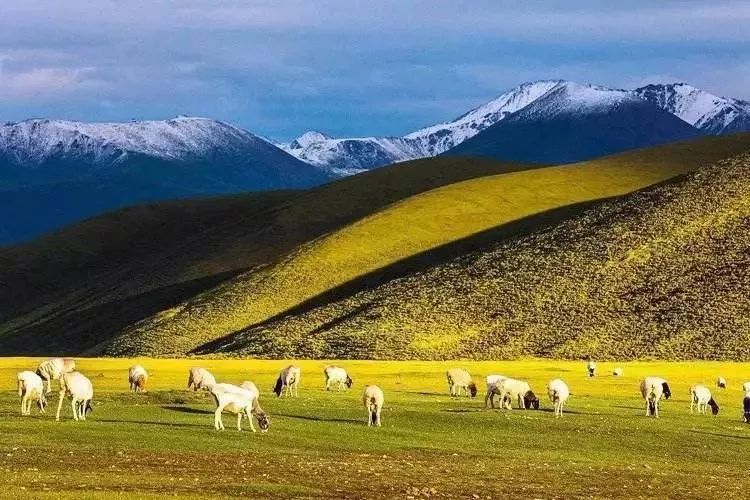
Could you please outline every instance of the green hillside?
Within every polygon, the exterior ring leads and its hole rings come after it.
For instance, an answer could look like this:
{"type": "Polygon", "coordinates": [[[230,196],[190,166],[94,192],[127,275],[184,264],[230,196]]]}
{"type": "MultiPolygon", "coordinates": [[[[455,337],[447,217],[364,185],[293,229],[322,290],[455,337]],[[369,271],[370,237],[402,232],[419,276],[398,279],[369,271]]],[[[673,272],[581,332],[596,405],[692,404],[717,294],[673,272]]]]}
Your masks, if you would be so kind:
{"type": "Polygon", "coordinates": [[[598,358],[750,359],[750,152],[700,170],[684,178],[595,206],[555,227],[505,241],[350,296],[231,336],[222,343],[222,350],[236,354],[271,356],[301,355],[313,357],[408,358],[448,358],[463,357],[491,359],[530,355],[577,358],[592,355],[598,358]]]}
{"type": "MultiPolygon", "coordinates": [[[[437,311],[444,300],[453,301],[451,296],[436,295],[419,309],[429,327],[425,338],[415,337],[387,347],[377,330],[346,330],[351,340],[340,354],[327,343],[303,338],[322,324],[302,326],[297,336],[284,334],[273,320],[286,314],[297,315],[314,306],[374,286],[401,274],[418,271],[426,265],[440,263],[445,257],[444,249],[457,246],[461,251],[471,250],[474,237],[483,242],[483,235],[509,227],[524,231],[569,215],[572,211],[559,208],[625,194],[685,173],[701,165],[750,148],[750,135],[714,138],[632,152],[576,164],[492,175],[453,183],[404,199],[299,247],[277,263],[244,273],[202,294],[129,327],[111,343],[98,346],[95,353],[159,355],[234,350],[263,355],[328,355],[360,357],[396,355],[396,348],[421,357],[459,354],[457,339],[475,334],[447,318],[429,314],[432,306],[437,311]],[[360,348],[352,337],[383,346],[383,350],[360,348]],[[263,331],[265,321],[270,323],[265,337],[256,339],[256,324],[263,331]],[[517,222],[533,217],[527,224],[517,222]],[[250,334],[237,333],[250,328],[250,334]]],[[[328,318],[334,328],[348,323],[345,318],[372,315],[372,302],[380,300],[377,293],[369,297],[371,302],[328,318]]],[[[399,316],[384,315],[393,320],[379,326],[395,333],[404,327],[399,316]]],[[[460,354],[475,353],[469,347],[460,354]]],[[[514,232],[510,231],[500,235],[505,238],[514,232]]]]}
{"type": "Polygon", "coordinates": [[[130,325],[161,310],[174,306],[243,272],[272,263],[298,246],[409,196],[444,185],[472,178],[529,168],[523,165],[459,158],[439,158],[404,163],[344,179],[311,190],[265,193],[160,203],[133,207],[90,219],[24,245],[0,248],[0,353],[78,353],[106,341],[130,325]]]}

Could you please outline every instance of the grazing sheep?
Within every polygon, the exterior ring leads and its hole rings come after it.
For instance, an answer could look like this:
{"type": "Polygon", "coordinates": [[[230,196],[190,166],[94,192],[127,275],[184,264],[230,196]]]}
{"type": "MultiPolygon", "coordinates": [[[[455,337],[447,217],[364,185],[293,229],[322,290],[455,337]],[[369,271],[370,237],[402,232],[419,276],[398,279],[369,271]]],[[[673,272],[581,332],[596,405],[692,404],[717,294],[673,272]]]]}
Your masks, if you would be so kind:
{"type": "Polygon", "coordinates": [[[520,409],[539,409],[539,401],[537,397],[531,389],[529,384],[525,381],[510,378],[506,378],[491,388],[485,400],[489,398],[492,408],[495,408],[494,403],[494,395],[500,396],[501,406],[507,409],[512,408],[511,402],[515,400],[520,409]]]}
{"type": "Polygon", "coordinates": [[[595,376],[596,368],[597,367],[596,363],[593,359],[589,359],[588,363],[587,364],[587,370],[589,377],[593,377],[595,376]]]}
{"type": "Polygon", "coordinates": [[[73,359],[53,358],[40,363],[35,373],[47,382],[47,387],[46,393],[49,394],[51,391],[51,380],[59,380],[64,373],[72,373],[75,369],[75,362],[73,359]]]}
{"type": "Polygon", "coordinates": [[[451,397],[459,396],[462,389],[466,396],[475,397],[477,393],[477,388],[470,374],[467,370],[460,368],[452,368],[447,371],[446,374],[451,397]]]}
{"type": "Polygon", "coordinates": [[[746,423],[750,423],[750,391],[747,391],[743,399],[743,421],[746,423]]]}
{"type": "Polygon", "coordinates": [[[73,417],[75,421],[82,420],[86,421],[86,414],[94,409],[91,404],[93,396],[93,387],[91,381],[81,373],[76,371],[63,374],[60,380],[60,387],[58,407],[56,417],[59,422],[62,405],[66,394],[70,395],[72,402],[73,417]]]}
{"type": "Polygon", "coordinates": [[[719,377],[716,379],[716,383],[717,387],[722,389],[726,389],[727,382],[726,381],[724,377],[719,377]]]}
{"type": "Polygon", "coordinates": [[[376,385],[369,385],[365,387],[363,395],[363,403],[368,414],[368,426],[374,426],[381,427],[381,412],[384,401],[383,391],[376,385]]]}
{"type": "Polygon", "coordinates": [[[554,379],[547,385],[548,394],[554,408],[555,417],[561,417],[563,413],[563,406],[569,397],[570,393],[568,386],[562,379],[554,379]]]}
{"type": "MultiPolygon", "coordinates": [[[[263,411],[258,402],[259,395],[257,391],[250,390],[230,384],[222,383],[218,383],[213,385],[208,389],[213,398],[216,405],[214,424],[216,430],[224,430],[222,418],[222,412],[225,410],[237,414],[237,430],[241,431],[241,425],[242,415],[246,416],[250,424],[251,431],[256,432],[252,418],[253,416],[257,419],[258,425],[262,432],[267,431],[270,426],[270,420],[267,414],[263,411]]],[[[250,385],[245,384],[246,388],[250,385]]]]}
{"type": "Polygon", "coordinates": [[[647,377],[641,382],[640,387],[641,393],[646,403],[646,416],[653,416],[657,418],[659,417],[659,400],[663,397],[668,400],[671,396],[671,391],[666,380],[658,377],[647,377]]]}
{"type": "Polygon", "coordinates": [[[613,376],[619,377],[623,376],[623,369],[619,367],[618,367],[613,370],[613,376]]]}
{"type": "Polygon", "coordinates": [[[21,415],[30,415],[32,401],[36,401],[39,409],[40,413],[45,413],[47,402],[44,390],[44,383],[42,378],[34,372],[28,371],[24,371],[17,374],[18,386],[18,393],[21,398],[21,415]]]}
{"type": "Polygon", "coordinates": [[[287,396],[298,397],[298,386],[301,376],[301,369],[297,366],[293,365],[289,365],[281,371],[275,385],[273,392],[280,398],[285,392],[287,396]]]}
{"type": "Polygon", "coordinates": [[[710,406],[712,410],[712,414],[715,415],[719,413],[719,407],[713,398],[709,389],[703,385],[693,385],[690,389],[689,394],[691,398],[690,409],[692,415],[694,406],[696,406],[699,414],[705,414],[707,407],[710,406]]]}
{"type": "Polygon", "coordinates": [[[129,378],[130,390],[136,392],[141,392],[145,391],[146,385],[148,378],[148,374],[144,368],[140,365],[134,365],[129,369],[129,373],[128,378],[129,378]]]}
{"type": "Polygon", "coordinates": [[[207,390],[212,386],[216,384],[216,380],[212,374],[206,369],[199,367],[194,367],[189,369],[189,376],[187,388],[189,389],[192,387],[195,392],[202,389],[207,390]]]}
{"type": "Polygon", "coordinates": [[[338,390],[342,390],[345,387],[350,389],[353,384],[353,380],[348,375],[345,369],[333,365],[329,365],[324,368],[324,373],[326,384],[326,391],[330,391],[333,386],[336,386],[338,390]]]}

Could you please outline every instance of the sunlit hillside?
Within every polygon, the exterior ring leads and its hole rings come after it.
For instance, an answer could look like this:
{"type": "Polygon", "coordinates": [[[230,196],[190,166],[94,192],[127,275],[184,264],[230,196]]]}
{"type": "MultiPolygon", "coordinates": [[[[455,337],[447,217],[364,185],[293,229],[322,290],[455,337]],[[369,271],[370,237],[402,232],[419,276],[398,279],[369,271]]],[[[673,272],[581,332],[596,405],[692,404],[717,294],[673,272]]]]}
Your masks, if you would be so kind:
{"type": "MultiPolygon", "coordinates": [[[[296,249],[278,263],[240,275],[219,286],[129,327],[113,342],[96,348],[113,355],[134,353],[158,355],[225,350],[264,355],[289,355],[369,357],[414,356],[433,357],[456,355],[490,356],[484,345],[466,341],[485,338],[484,331],[469,322],[440,314],[441,307],[453,303],[464,309],[460,296],[437,291],[411,310],[408,288],[395,302],[416,314],[408,327],[392,303],[379,314],[361,303],[326,316],[322,322],[303,322],[287,333],[282,325],[293,324],[295,319],[281,323],[272,322],[279,315],[304,313],[308,308],[377,286],[390,278],[422,270],[426,265],[440,263],[445,257],[470,250],[479,242],[511,236],[514,232],[527,232],[575,212],[559,208],[628,193],[687,172],[703,164],[749,148],[750,137],[746,135],[729,138],[704,140],[639,151],[577,164],[487,176],[451,184],[401,200],[296,249]],[[328,340],[308,333],[336,331],[328,340]],[[374,322],[352,323],[353,319],[373,316],[374,322]],[[412,328],[410,336],[388,336],[412,328]],[[250,328],[250,334],[237,333],[250,328]]],[[[543,247],[532,247],[525,258],[536,262],[532,256],[545,254],[543,247]]],[[[501,351],[509,355],[524,351],[503,342],[501,351]]],[[[381,301],[380,289],[369,292],[367,303],[381,301]]],[[[490,295],[492,303],[510,301],[511,297],[490,295]]],[[[523,294],[512,299],[521,305],[527,297],[523,294]]],[[[457,285],[466,280],[455,277],[448,280],[457,285]]],[[[496,306],[486,314],[501,314],[496,306]]],[[[545,352],[555,346],[539,346],[545,352]]],[[[552,290],[548,282],[541,289],[552,290]]]]}

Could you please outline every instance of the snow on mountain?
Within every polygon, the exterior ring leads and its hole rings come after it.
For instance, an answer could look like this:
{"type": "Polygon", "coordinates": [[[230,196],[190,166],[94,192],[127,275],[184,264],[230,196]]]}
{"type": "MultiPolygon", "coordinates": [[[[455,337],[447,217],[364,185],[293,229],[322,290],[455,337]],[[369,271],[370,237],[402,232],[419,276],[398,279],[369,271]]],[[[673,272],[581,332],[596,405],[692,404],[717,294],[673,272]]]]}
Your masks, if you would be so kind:
{"type": "Polygon", "coordinates": [[[110,163],[120,161],[130,153],[140,153],[162,159],[177,160],[205,156],[213,150],[221,148],[239,149],[259,146],[267,142],[246,131],[223,122],[203,118],[180,117],[163,121],[136,121],[128,123],[93,123],[74,121],[34,119],[16,123],[8,123],[0,127],[0,151],[19,162],[26,164],[39,164],[50,158],[62,155],[86,156],[98,163],[110,163]]]}
{"type": "Polygon", "coordinates": [[[707,133],[714,135],[750,130],[750,102],[717,96],[705,91],[684,83],[673,83],[669,84],[655,84],[644,86],[633,91],[636,95],[653,103],[699,129],[707,133]]]}

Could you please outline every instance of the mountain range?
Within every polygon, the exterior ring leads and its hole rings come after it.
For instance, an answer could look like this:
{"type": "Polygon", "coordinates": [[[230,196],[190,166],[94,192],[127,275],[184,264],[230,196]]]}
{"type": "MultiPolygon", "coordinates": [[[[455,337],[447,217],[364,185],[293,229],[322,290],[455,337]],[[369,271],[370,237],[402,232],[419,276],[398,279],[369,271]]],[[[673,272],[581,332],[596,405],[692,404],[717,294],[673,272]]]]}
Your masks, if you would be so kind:
{"type": "Polygon", "coordinates": [[[717,135],[750,129],[750,102],[718,97],[685,84],[652,85],[628,91],[550,79],[523,84],[449,122],[432,125],[401,137],[332,138],[320,132],[308,132],[288,143],[276,144],[228,123],[204,118],[180,117],[163,121],[138,121],[127,123],[97,123],[35,119],[0,126],[0,231],[0,245],[26,240],[87,217],[136,203],[252,191],[305,188],[392,163],[447,154],[542,164],[573,162],[631,149],[686,139],[702,134],[717,135]]]}

